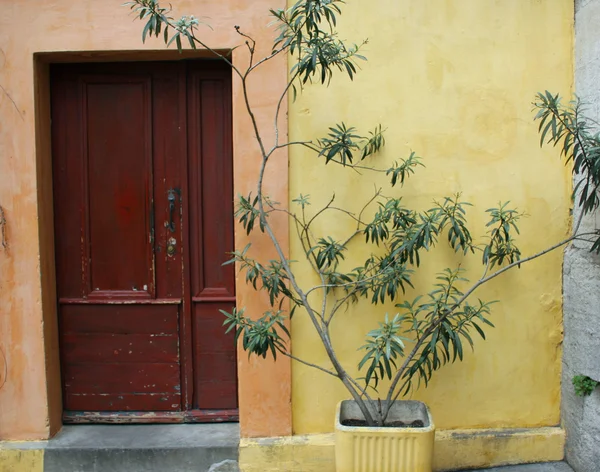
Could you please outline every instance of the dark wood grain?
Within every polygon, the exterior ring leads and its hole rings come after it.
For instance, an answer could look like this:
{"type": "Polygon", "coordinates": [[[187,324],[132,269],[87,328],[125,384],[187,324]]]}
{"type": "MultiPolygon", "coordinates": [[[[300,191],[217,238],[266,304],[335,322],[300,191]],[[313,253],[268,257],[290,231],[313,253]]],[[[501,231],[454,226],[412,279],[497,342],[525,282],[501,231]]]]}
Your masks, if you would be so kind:
{"type": "Polygon", "coordinates": [[[190,213],[196,217],[190,220],[191,261],[196,270],[192,272],[194,344],[194,390],[193,407],[200,409],[237,409],[236,354],[232,333],[224,335],[223,316],[219,309],[231,310],[235,303],[235,284],[234,265],[222,265],[228,258],[227,253],[234,249],[233,216],[233,178],[231,96],[230,71],[220,63],[214,63],[209,67],[191,69],[188,75],[188,123],[190,175],[190,213]]]}
{"type": "Polygon", "coordinates": [[[239,413],[237,409],[232,409],[212,410],[164,411],[154,411],[150,412],[136,411],[120,411],[116,412],[104,411],[64,411],[63,418],[64,422],[79,424],[93,424],[97,423],[110,424],[160,423],[165,424],[190,423],[202,423],[235,422],[239,421],[239,413]]]}
{"type": "Polygon", "coordinates": [[[74,333],[89,334],[100,333],[111,334],[178,334],[178,305],[153,305],[101,304],[97,305],[85,304],[80,305],[69,304],[60,306],[60,328],[62,334],[74,333]]]}
{"type": "Polygon", "coordinates": [[[191,251],[194,264],[199,270],[192,274],[192,288],[194,296],[200,296],[208,291],[213,296],[235,296],[235,274],[233,265],[221,265],[230,257],[226,254],[234,249],[233,236],[233,169],[231,127],[231,98],[230,71],[225,67],[215,65],[210,69],[197,69],[190,72],[188,82],[188,93],[191,105],[188,109],[190,176],[190,209],[195,218],[191,223],[191,251]]]}
{"type": "Polygon", "coordinates": [[[110,411],[114,412],[145,411],[153,412],[158,411],[179,411],[181,408],[181,395],[177,393],[158,393],[136,394],[86,394],[68,393],[64,400],[65,405],[69,410],[76,411],[110,411]]]}
{"type": "Polygon", "coordinates": [[[89,274],[90,292],[119,291],[126,297],[128,292],[139,292],[152,294],[154,285],[153,264],[153,252],[149,236],[151,231],[149,220],[152,196],[150,181],[152,174],[152,144],[150,120],[150,78],[89,76],[84,81],[86,134],[85,145],[87,152],[82,158],[88,161],[88,190],[86,211],[89,219],[88,242],[90,263],[89,274]]]}
{"type": "Polygon", "coordinates": [[[81,204],[84,198],[82,181],[84,177],[83,160],[72,158],[82,152],[82,130],[81,109],[77,105],[81,100],[77,76],[53,77],[51,98],[52,108],[52,144],[54,189],[54,222],[56,257],[55,255],[57,289],[60,296],[66,297],[81,298],[84,294],[84,285],[82,270],[84,257],[82,243],[82,233],[85,220],[84,209],[81,204]]]}
{"type": "Polygon", "coordinates": [[[235,267],[222,265],[234,247],[231,70],[219,61],[161,62],[155,63],[103,63],[56,65],[51,67],[53,159],[57,280],[64,407],[67,420],[80,421],[81,415],[70,415],[70,411],[97,412],[83,420],[121,417],[127,421],[212,421],[235,418],[237,405],[236,358],[232,335],[225,335],[219,310],[235,306],[235,267]],[[173,211],[169,207],[169,192],[176,194],[173,211]]]}
{"type": "Polygon", "coordinates": [[[201,409],[221,409],[237,407],[237,386],[236,380],[237,364],[236,352],[232,332],[224,337],[222,333],[223,316],[219,310],[231,311],[234,305],[226,302],[215,303],[201,302],[194,305],[194,317],[195,339],[197,339],[194,352],[194,359],[195,407],[201,409]]]}
{"type": "Polygon", "coordinates": [[[152,362],[163,363],[179,363],[179,336],[175,334],[111,334],[63,334],[62,339],[62,348],[67,358],[75,359],[79,362],[84,363],[148,363],[152,362]]]}
{"type": "Polygon", "coordinates": [[[81,364],[64,364],[63,369],[63,380],[67,389],[68,393],[118,394],[129,393],[180,393],[180,370],[178,364],[154,363],[119,363],[81,364]]]}

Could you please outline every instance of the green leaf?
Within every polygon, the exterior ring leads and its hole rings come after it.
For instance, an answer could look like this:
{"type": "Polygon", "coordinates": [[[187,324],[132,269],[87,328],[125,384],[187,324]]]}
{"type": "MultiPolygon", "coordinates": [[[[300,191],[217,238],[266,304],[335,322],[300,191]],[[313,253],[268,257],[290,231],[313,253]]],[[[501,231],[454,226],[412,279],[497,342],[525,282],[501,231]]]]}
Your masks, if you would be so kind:
{"type": "Polygon", "coordinates": [[[472,324],[473,326],[477,331],[483,340],[485,340],[486,339],[484,331],[475,323],[473,322],[472,324]]]}

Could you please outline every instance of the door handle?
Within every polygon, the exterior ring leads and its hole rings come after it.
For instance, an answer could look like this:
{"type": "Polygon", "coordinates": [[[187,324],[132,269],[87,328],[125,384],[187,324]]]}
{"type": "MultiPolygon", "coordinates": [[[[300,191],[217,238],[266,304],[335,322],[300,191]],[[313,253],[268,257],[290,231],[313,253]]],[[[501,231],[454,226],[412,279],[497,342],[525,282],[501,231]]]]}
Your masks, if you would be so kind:
{"type": "Polygon", "coordinates": [[[175,209],[176,205],[177,197],[180,193],[179,189],[170,189],[168,192],[168,199],[167,197],[169,208],[169,220],[167,224],[167,227],[170,232],[173,233],[176,231],[174,218],[175,216],[175,209]]]}

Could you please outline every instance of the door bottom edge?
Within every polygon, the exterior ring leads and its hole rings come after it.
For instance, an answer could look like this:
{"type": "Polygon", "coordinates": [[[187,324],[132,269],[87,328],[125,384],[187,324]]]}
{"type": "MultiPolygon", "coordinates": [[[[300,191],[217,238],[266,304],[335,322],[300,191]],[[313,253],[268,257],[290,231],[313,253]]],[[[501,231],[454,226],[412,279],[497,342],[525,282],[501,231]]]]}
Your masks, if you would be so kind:
{"type": "Polygon", "coordinates": [[[159,412],[137,411],[126,412],[78,411],[63,411],[63,424],[174,424],[199,423],[239,422],[239,409],[196,409],[182,412],[159,412]]]}

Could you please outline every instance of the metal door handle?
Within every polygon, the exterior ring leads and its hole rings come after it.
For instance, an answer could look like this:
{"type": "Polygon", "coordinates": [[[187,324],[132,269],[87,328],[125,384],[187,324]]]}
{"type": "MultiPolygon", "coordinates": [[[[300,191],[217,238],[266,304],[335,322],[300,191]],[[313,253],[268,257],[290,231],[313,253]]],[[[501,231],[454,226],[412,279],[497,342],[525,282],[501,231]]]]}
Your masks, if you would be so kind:
{"type": "Polygon", "coordinates": [[[168,192],[169,214],[169,220],[167,226],[168,230],[169,230],[173,233],[176,231],[174,219],[175,209],[175,205],[177,197],[176,194],[178,193],[177,189],[170,189],[168,192]]]}

